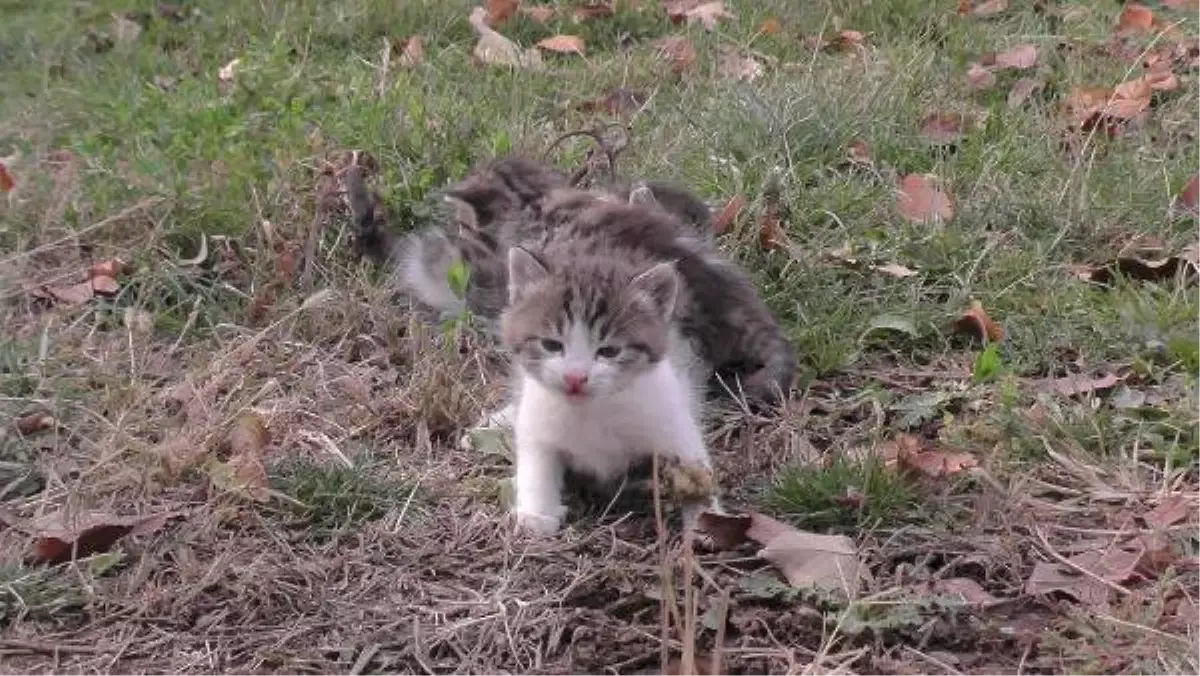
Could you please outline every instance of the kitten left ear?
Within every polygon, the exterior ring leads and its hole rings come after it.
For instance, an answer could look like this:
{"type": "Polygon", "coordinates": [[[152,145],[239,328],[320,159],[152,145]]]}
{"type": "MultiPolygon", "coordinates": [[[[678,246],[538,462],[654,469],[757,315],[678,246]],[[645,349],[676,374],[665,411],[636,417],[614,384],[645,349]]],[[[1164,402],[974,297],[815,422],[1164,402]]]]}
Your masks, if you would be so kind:
{"type": "Polygon", "coordinates": [[[642,181],[635,183],[629,194],[628,200],[629,204],[643,204],[656,205],[657,201],[651,188],[642,181]]]}
{"type": "Polygon", "coordinates": [[[549,275],[549,271],[545,266],[534,254],[519,246],[514,246],[509,249],[508,260],[508,290],[510,303],[515,302],[521,298],[530,286],[541,281],[549,275]]]}
{"type": "Polygon", "coordinates": [[[471,204],[455,196],[447,195],[443,198],[454,206],[454,219],[460,230],[478,231],[479,227],[479,220],[477,211],[471,204]]]}
{"type": "Polygon", "coordinates": [[[656,265],[635,277],[630,283],[629,288],[636,294],[644,298],[653,305],[654,309],[666,316],[673,313],[678,293],[679,279],[673,262],[664,262],[656,265]]]}

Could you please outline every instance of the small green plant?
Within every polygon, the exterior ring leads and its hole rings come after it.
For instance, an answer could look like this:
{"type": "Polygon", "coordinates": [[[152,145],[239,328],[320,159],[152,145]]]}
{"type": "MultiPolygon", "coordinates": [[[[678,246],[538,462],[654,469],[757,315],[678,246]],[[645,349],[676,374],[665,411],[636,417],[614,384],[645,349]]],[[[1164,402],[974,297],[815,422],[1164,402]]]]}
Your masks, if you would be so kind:
{"type": "Polygon", "coordinates": [[[21,564],[0,565],[0,625],[26,618],[42,620],[60,616],[64,610],[81,605],[85,600],[83,590],[78,586],[76,578],[68,575],[64,567],[26,567],[21,564]]]}
{"type": "Polygon", "coordinates": [[[367,459],[361,459],[350,466],[339,463],[322,463],[309,459],[284,464],[274,469],[271,484],[273,488],[290,497],[294,501],[281,501],[273,504],[289,526],[306,529],[317,538],[332,537],[357,528],[370,521],[382,518],[391,510],[402,507],[407,503],[411,510],[415,490],[403,481],[387,475],[385,469],[367,459]]]}
{"type": "Polygon", "coordinates": [[[915,500],[913,489],[901,476],[889,470],[878,456],[860,460],[838,457],[823,465],[806,465],[782,471],[766,496],[768,506],[787,515],[801,527],[816,529],[854,529],[866,526],[895,523],[904,519],[915,500]]]}
{"type": "Polygon", "coordinates": [[[977,383],[991,382],[1004,371],[1004,365],[996,343],[989,343],[983,351],[979,353],[974,363],[972,375],[973,381],[977,383]]]}

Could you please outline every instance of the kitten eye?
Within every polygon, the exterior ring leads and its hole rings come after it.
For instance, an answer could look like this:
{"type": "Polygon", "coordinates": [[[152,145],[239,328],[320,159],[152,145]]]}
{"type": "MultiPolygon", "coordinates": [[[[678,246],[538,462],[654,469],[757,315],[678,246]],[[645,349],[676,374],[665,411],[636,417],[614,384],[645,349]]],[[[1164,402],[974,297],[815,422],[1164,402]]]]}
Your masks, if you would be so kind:
{"type": "Polygon", "coordinates": [[[540,343],[543,350],[553,353],[560,352],[563,350],[563,345],[560,341],[552,339],[541,339],[540,343]]]}
{"type": "Polygon", "coordinates": [[[597,356],[602,358],[609,359],[615,358],[621,351],[621,347],[608,345],[600,347],[596,352],[597,356]]]}

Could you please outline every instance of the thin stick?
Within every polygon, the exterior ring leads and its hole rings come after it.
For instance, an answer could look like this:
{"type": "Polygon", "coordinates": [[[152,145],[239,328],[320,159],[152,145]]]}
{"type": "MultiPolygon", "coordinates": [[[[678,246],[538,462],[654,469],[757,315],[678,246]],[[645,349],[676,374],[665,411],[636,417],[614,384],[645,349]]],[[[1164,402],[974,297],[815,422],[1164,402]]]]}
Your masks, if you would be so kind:
{"type": "Polygon", "coordinates": [[[1071,561],[1056,551],[1049,543],[1043,532],[1039,527],[1035,527],[1034,531],[1047,553],[1057,561],[1071,568],[1077,572],[1123,595],[1130,595],[1132,592],[1120,585],[1110,581],[1079,565],[1071,561]]]}
{"type": "Polygon", "coordinates": [[[659,551],[660,567],[660,671],[665,674],[670,657],[669,638],[668,582],[669,578],[668,561],[666,550],[666,530],[663,517],[659,481],[659,459],[656,453],[652,458],[652,485],[656,531],[657,546],[659,551]]]}

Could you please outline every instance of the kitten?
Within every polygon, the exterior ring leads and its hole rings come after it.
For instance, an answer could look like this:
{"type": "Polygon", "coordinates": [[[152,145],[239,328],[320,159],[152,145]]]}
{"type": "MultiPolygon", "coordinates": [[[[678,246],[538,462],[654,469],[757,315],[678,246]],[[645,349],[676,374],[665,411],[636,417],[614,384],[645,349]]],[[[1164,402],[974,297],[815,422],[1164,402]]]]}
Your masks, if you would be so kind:
{"type": "MultiPolygon", "coordinates": [[[[497,320],[505,301],[506,252],[509,245],[539,238],[542,226],[531,213],[534,204],[555,189],[567,188],[569,178],[551,167],[513,154],[482,164],[444,192],[444,198],[452,207],[447,227],[432,226],[400,237],[389,229],[386,214],[377,196],[366,187],[360,167],[351,167],[344,180],[357,235],[356,249],[392,271],[396,286],[425,307],[446,316],[455,316],[468,309],[486,325],[497,320]],[[449,281],[451,270],[462,263],[469,271],[464,298],[459,296],[449,281]]],[[[589,192],[599,199],[635,202],[671,212],[698,233],[711,234],[711,213],[707,206],[684,188],[664,181],[649,181],[589,192]]]]}
{"type": "MultiPolygon", "coordinates": [[[[670,261],[658,261],[650,252],[612,247],[601,238],[583,247],[571,241],[548,244],[537,254],[516,245],[509,250],[509,304],[501,318],[503,341],[513,354],[517,397],[512,411],[516,465],[513,508],[519,527],[536,535],[556,533],[566,512],[562,499],[564,471],[568,469],[603,482],[615,482],[636,462],[655,453],[675,458],[683,466],[711,473],[711,464],[700,427],[700,405],[706,373],[675,323],[688,304],[688,291],[670,261]]],[[[686,520],[694,519],[697,505],[691,505],[686,520]]],[[[714,495],[708,507],[720,509],[714,495]]]]}

